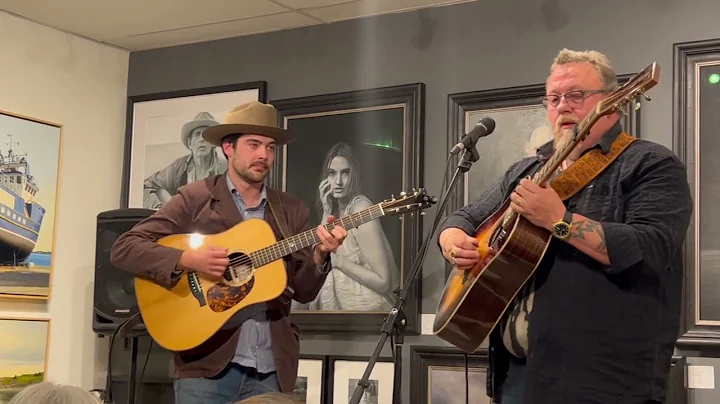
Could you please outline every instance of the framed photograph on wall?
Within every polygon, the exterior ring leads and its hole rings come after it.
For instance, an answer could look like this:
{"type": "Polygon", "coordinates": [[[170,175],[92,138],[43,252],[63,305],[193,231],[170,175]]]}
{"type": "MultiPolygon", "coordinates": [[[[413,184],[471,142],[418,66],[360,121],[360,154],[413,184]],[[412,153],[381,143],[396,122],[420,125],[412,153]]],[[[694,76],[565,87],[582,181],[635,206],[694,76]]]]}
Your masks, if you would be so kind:
{"type": "MultiPolygon", "coordinates": [[[[513,163],[527,156],[535,154],[535,149],[553,138],[552,125],[547,122],[546,111],[541,99],[545,94],[545,84],[532,85],[450,94],[448,100],[448,151],[460,141],[463,135],[471,131],[482,117],[492,117],[497,124],[493,133],[479,140],[476,145],[480,157],[457,183],[449,197],[446,212],[450,213],[478,198],[498,180],[513,163]]],[[[621,120],[624,130],[635,137],[640,137],[639,113],[630,102],[625,108],[625,116],[621,120]]],[[[618,75],[619,85],[626,83],[635,74],[618,75]]],[[[446,271],[450,272],[451,266],[446,264],[446,271]]]]}
{"type": "Polygon", "coordinates": [[[301,398],[303,403],[312,404],[323,404],[326,402],[327,386],[328,360],[328,356],[308,355],[300,355],[298,374],[294,390],[294,394],[301,398]]]}
{"type": "MultiPolygon", "coordinates": [[[[410,352],[410,402],[417,404],[465,404],[466,378],[465,358],[462,351],[453,347],[429,346],[422,346],[412,345],[410,352]]],[[[486,385],[488,362],[487,350],[467,355],[467,375],[469,390],[468,394],[469,404],[491,404],[491,399],[487,396],[486,385]]]]}
{"type": "MultiPolygon", "coordinates": [[[[409,192],[422,186],[424,84],[412,84],[391,87],[273,101],[278,111],[279,125],[293,132],[298,138],[277,151],[276,160],[269,179],[271,186],[299,197],[311,210],[310,225],[314,227],[326,223],[329,214],[338,219],[366,209],[404,191],[409,192]]],[[[403,282],[421,242],[421,214],[414,212],[397,217],[381,217],[349,231],[348,237],[337,252],[332,254],[333,269],[316,299],[311,302],[292,302],[292,320],[305,332],[329,333],[338,332],[361,333],[378,333],[383,320],[394,304],[393,290],[403,282]]],[[[421,290],[418,279],[410,288],[404,311],[407,317],[407,334],[419,333],[419,294],[421,290]]]]}
{"type": "Polygon", "coordinates": [[[720,212],[713,207],[720,202],[720,164],[716,158],[720,153],[720,138],[716,135],[720,129],[720,116],[717,112],[720,107],[720,39],[714,40],[678,43],[674,47],[673,147],[674,151],[686,166],[692,195],[695,205],[684,247],[685,281],[685,306],[683,335],[679,339],[677,345],[680,349],[697,350],[720,346],[720,296],[717,291],[720,287],[720,240],[716,237],[720,229],[720,212]]]}
{"type": "Polygon", "coordinates": [[[208,127],[220,124],[230,110],[243,103],[254,100],[266,102],[267,83],[262,81],[133,96],[128,98],[125,150],[121,207],[157,209],[173,196],[181,186],[210,176],[224,173],[227,169],[227,160],[219,147],[214,147],[202,139],[202,132],[208,127]]]}
{"type": "Polygon", "coordinates": [[[18,392],[31,385],[44,381],[47,368],[47,357],[49,349],[50,319],[38,319],[0,316],[0,385],[0,403],[8,403],[18,392]]]}
{"type": "Polygon", "coordinates": [[[59,177],[63,139],[63,125],[7,112],[0,111],[0,296],[37,299],[48,299],[51,294],[58,210],[59,177]]]}
{"type": "MultiPolygon", "coordinates": [[[[330,356],[329,361],[330,371],[328,381],[328,404],[348,404],[354,393],[358,382],[362,377],[368,363],[369,358],[349,356],[330,356]]],[[[394,364],[391,358],[379,358],[374,366],[369,379],[370,385],[364,392],[360,402],[368,404],[393,404],[393,388],[394,364]]]]}

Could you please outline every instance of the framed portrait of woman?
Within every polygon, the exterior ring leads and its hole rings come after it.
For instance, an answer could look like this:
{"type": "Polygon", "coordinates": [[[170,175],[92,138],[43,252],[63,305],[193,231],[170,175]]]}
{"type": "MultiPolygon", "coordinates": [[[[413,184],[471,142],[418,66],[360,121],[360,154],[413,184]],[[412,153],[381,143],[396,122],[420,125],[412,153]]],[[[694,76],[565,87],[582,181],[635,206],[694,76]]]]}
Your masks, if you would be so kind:
{"type": "MultiPolygon", "coordinates": [[[[279,125],[295,134],[296,140],[278,149],[273,170],[269,178],[269,185],[298,197],[310,208],[310,227],[326,224],[330,216],[338,219],[364,211],[403,192],[411,192],[422,185],[423,84],[406,85],[274,101],[270,102],[278,109],[279,125]]],[[[332,269],[315,300],[308,302],[293,301],[292,310],[293,321],[305,332],[345,332],[376,333],[395,302],[394,290],[403,284],[405,273],[411,265],[420,242],[421,216],[418,211],[390,217],[381,217],[349,230],[345,242],[331,257],[332,269]]],[[[408,297],[403,309],[407,322],[406,332],[415,333],[419,332],[419,283],[410,285],[408,297]]]]}

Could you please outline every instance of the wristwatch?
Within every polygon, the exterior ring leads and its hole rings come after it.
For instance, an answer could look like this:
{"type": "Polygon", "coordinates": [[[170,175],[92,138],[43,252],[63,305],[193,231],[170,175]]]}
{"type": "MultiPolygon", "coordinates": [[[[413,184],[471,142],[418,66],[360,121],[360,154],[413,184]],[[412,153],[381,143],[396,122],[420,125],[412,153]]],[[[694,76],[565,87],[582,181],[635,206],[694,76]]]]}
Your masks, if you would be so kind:
{"type": "Polygon", "coordinates": [[[552,225],[552,233],[554,237],[565,240],[570,237],[570,234],[573,214],[568,210],[566,210],[563,219],[552,225]]]}

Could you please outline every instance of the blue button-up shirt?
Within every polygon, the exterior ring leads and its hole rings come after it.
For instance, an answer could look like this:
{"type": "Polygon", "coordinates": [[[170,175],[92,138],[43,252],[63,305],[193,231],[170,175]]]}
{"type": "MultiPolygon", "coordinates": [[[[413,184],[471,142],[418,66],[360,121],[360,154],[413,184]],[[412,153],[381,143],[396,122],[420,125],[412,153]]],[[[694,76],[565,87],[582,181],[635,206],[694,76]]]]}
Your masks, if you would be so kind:
{"type": "MultiPolygon", "coordinates": [[[[269,373],[275,371],[270,330],[270,326],[267,318],[267,314],[263,312],[245,321],[241,328],[239,340],[234,357],[232,361],[241,365],[254,368],[259,372],[264,373],[269,373]]],[[[244,219],[257,218],[264,219],[265,210],[267,206],[267,196],[265,187],[262,189],[260,202],[257,207],[248,208],[227,174],[226,175],[226,181],[235,203],[244,219]]]]}

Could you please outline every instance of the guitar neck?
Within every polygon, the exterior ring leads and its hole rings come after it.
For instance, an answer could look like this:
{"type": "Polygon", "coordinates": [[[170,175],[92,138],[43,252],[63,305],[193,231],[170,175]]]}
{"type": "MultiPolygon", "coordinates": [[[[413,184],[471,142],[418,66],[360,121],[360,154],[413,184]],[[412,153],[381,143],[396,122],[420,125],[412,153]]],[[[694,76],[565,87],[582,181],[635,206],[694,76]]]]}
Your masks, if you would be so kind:
{"type": "MultiPolygon", "coordinates": [[[[255,267],[262,266],[307,247],[320,242],[316,227],[278,242],[274,244],[251,253],[250,256],[255,267]]],[[[336,227],[341,227],[347,230],[356,228],[363,224],[374,220],[385,215],[380,203],[368,208],[322,226],[330,232],[336,227]]]]}

